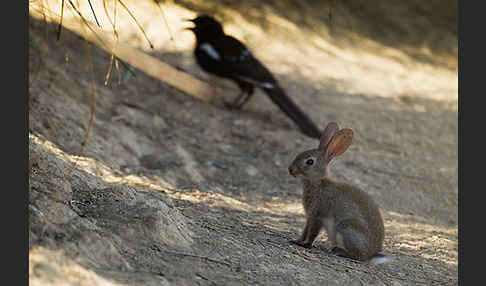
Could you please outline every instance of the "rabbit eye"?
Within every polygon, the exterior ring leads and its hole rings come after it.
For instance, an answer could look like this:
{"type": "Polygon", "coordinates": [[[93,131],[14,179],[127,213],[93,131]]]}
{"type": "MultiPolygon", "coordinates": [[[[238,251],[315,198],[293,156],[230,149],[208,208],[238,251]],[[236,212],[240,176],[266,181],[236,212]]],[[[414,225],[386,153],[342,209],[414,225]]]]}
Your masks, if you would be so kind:
{"type": "Polygon", "coordinates": [[[313,165],[314,163],[314,159],[310,158],[311,159],[307,159],[305,163],[308,165],[313,165]]]}

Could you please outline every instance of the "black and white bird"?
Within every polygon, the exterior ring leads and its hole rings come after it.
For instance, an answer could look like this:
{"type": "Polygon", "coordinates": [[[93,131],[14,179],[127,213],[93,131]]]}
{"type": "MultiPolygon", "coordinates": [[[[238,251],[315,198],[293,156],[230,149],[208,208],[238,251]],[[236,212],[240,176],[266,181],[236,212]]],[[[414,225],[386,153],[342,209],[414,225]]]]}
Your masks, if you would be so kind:
{"type": "Polygon", "coordinates": [[[207,72],[214,74],[220,77],[229,79],[237,83],[241,91],[239,95],[230,106],[237,109],[241,109],[245,103],[246,104],[253,94],[255,86],[262,89],[277,106],[289,117],[296,123],[304,134],[311,137],[319,139],[322,134],[314,123],[285,93],[269,70],[258,60],[253,55],[243,43],[231,36],[225,34],[222,25],[212,17],[203,15],[190,20],[196,26],[185,29],[191,30],[195,34],[196,40],[196,45],[194,53],[197,62],[200,67],[207,72]]]}

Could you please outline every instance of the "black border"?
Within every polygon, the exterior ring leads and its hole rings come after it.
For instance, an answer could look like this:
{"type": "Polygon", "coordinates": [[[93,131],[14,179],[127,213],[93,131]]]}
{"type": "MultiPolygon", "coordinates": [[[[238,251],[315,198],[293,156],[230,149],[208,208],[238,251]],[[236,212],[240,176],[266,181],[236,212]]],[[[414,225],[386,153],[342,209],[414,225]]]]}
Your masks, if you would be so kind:
{"type": "Polygon", "coordinates": [[[3,63],[2,84],[2,101],[3,112],[1,113],[2,131],[3,168],[2,173],[2,205],[0,214],[3,218],[4,228],[2,234],[3,256],[6,260],[7,265],[3,272],[2,281],[8,284],[17,285],[28,285],[28,263],[29,259],[28,220],[28,111],[28,55],[29,39],[28,35],[29,19],[29,1],[13,1],[6,11],[14,17],[2,17],[0,22],[3,29],[2,54],[3,63]]]}
{"type": "Polygon", "coordinates": [[[2,117],[2,121],[4,125],[4,140],[9,142],[3,149],[7,155],[4,159],[6,164],[3,178],[9,181],[3,188],[4,204],[2,215],[7,223],[4,229],[2,242],[5,247],[8,269],[12,271],[3,271],[6,277],[2,278],[7,284],[18,285],[29,285],[29,259],[28,207],[29,179],[28,169],[29,157],[28,144],[29,140],[28,117],[29,80],[28,75],[29,25],[29,1],[16,1],[12,2],[15,12],[14,17],[4,17],[2,21],[4,39],[3,48],[4,65],[6,69],[3,74],[5,87],[3,95],[4,101],[3,106],[5,110],[2,117]],[[12,203],[10,199],[14,199],[18,203],[12,203]]]}

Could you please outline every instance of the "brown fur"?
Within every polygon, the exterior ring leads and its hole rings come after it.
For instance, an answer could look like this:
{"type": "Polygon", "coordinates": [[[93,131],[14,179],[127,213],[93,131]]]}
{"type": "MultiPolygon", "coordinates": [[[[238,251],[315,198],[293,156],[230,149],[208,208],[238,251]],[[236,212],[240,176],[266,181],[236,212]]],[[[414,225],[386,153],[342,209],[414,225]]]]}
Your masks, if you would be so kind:
{"type": "Polygon", "coordinates": [[[310,248],[321,229],[325,228],[332,246],[337,247],[348,257],[359,260],[368,260],[382,250],[384,235],[384,224],[378,206],[369,195],[357,187],[345,183],[333,181],[329,176],[328,165],[331,160],[345,151],[351,143],[352,135],[352,129],[345,129],[339,130],[336,123],[330,123],[323,134],[318,149],[306,151],[299,154],[289,168],[289,172],[293,175],[302,177],[303,191],[303,204],[307,219],[305,228],[300,239],[293,242],[304,247],[310,248]]]}

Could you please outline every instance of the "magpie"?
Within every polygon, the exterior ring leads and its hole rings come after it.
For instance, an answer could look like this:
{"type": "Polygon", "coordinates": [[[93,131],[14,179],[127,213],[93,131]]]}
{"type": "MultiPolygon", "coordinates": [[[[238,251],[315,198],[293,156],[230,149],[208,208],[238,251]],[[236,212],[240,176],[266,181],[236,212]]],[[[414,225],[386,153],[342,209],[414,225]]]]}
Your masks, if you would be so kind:
{"type": "Polygon", "coordinates": [[[236,82],[241,92],[231,105],[229,106],[236,109],[240,109],[246,104],[253,94],[255,87],[262,89],[269,97],[288,117],[292,119],[305,135],[313,138],[320,139],[321,133],[314,123],[294,102],[291,98],[287,96],[272,74],[259,60],[255,58],[251,52],[245,45],[235,38],[224,33],[222,25],[212,17],[206,15],[202,15],[188,20],[196,26],[185,28],[193,32],[196,38],[196,45],[194,50],[194,54],[197,63],[204,71],[236,82]]]}

